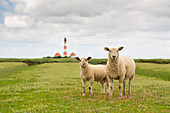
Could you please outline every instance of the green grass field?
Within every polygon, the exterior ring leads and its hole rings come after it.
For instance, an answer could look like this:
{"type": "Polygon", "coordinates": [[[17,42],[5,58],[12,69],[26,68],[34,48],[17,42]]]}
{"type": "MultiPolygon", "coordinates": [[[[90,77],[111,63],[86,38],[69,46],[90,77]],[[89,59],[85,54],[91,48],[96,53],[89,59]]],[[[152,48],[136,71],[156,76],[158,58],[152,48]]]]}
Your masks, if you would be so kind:
{"type": "MultiPolygon", "coordinates": [[[[137,63],[136,75],[132,83],[132,94],[130,98],[125,97],[122,99],[118,99],[118,81],[114,81],[114,86],[113,99],[109,101],[107,95],[100,95],[101,88],[99,83],[95,82],[93,88],[93,92],[92,96],[82,96],[82,85],[79,74],[80,71],[78,63],[46,63],[38,65],[28,66],[24,63],[20,63],[2,62],[0,65],[0,112],[4,113],[9,112],[135,112],[151,112],[155,113],[166,112],[170,112],[170,64],[157,64],[141,63],[137,63]]],[[[88,88],[86,88],[86,92],[88,92],[88,88]]]]}

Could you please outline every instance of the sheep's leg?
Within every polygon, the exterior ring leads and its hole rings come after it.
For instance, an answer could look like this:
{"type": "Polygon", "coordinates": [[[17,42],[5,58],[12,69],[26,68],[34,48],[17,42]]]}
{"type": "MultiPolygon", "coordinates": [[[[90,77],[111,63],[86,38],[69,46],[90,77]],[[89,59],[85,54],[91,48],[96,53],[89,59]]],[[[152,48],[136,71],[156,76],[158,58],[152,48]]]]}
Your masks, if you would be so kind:
{"type": "Polygon", "coordinates": [[[110,89],[109,98],[110,100],[112,98],[113,86],[113,81],[109,76],[108,79],[110,89]]]}
{"type": "Polygon", "coordinates": [[[85,94],[86,85],[86,81],[84,80],[82,80],[83,84],[83,97],[86,93],[85,94]]]}
{"type": "Polygon", "coordinates": [[[109,85],[108,80],[106,81],[107,85],[107,95],[109,95],[109,85]]]}
{"type": "Polygon", "coordinates": [[[123,96],[125,96],[126,88],[126,80],[124,80],[123,83],[123,96]]]}
{"type": "Polygon", "coordinates": [[[105,87],[104,83],[106,82],[102,81],[100,82],[101,84],[101,88],[102,86],[101,93],[102,94],[106,93],[105,92],[105,87]]]}
{"type": "Polygon", "coordinates": [[[91,97],[92,93],[92,88],[94,80],[90,80],[89,83],[89,94],[91,97]]]}
{"type": "Polygon", "coordinates": [[[122,83],[123,82],[119,81],[119,96],[122,97],[121,89],[122,83]]]}
{"type": "Polygon", "coordinates": [[[130,97],[131,91],[131,79],[129,79],[129,90],[128,94],[130,97]]]}
{"type": "Polygon", "coordinates": [[[131,82],[134,76],[134,75],[130,78],[129,79],[129,90],[128,94],[130,97],[131,91],[131,82]]]}

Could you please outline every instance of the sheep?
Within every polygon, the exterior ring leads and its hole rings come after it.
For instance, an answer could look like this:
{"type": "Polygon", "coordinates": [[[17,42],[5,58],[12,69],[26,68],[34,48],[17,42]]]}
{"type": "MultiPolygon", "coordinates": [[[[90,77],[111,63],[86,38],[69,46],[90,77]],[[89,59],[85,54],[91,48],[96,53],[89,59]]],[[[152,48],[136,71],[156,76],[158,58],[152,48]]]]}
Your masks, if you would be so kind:
{"type": "Polygon", "coordinates": [[[102,87],[101,92],[103,95],[105,92],[105,86],[104,84],[106,81],[107,85],[107,94],[109,94],[109,85],[107,80],[106,67],[105,65],[90,65],[88,64],[88,60],[92,59],[90,58],[92,57],[84,58],[84,57],[80,59],[79,57],[75,57],[79,62],[80,60],[80,75],[83,85],[83,97],[86,93],[85,92],[86,85],[86,81],[89,81],[89,94],[91,97],[92,93],[92,88],[94,81],[100,82],[102,87]]]}
{"type": "Polygon", "coordinates": [[[104,50],[109,51],[108,56],[108,60],[106,66],[106,71],[109,84],[110,90],[109,95],[109,99],[113,98],[112,97],[113,85],[113,79],[119,80],[119,96],[122,97],[121,89],[122,83],[123,81],[123,96],[125,96],[126,79],[129,79],[129,89],[128,96],[130,96],[131,92],[131,82],[135,75],[135,68],[136,68],[134,60],[129,56],[119,56],[119,51],[120,51],[125,47],[113,48],[109,49],[108,47],[105,47],[104,50]]]}

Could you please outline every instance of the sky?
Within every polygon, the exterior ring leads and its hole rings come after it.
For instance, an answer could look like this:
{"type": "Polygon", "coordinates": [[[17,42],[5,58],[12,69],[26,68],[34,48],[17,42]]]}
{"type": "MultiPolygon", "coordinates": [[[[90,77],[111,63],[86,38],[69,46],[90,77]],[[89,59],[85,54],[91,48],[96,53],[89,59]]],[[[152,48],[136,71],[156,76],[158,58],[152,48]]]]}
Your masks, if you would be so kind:
{"type": "Polygon", "coordinates": [[[119,53],[122,55],[128,55],[134,58],[170,58],[170,0],[0,0],[0,58],[39,58],[47,56],[53,56],[58,51],[62,56],[65,36],[67,39],[68,56],[71,52],[75,52],[78,57],[86,57],[90,56],[93,58],[107,58],[107,51],[104,51],[104,47],[117,48],[123,45],[124,49],[119,53]]]}

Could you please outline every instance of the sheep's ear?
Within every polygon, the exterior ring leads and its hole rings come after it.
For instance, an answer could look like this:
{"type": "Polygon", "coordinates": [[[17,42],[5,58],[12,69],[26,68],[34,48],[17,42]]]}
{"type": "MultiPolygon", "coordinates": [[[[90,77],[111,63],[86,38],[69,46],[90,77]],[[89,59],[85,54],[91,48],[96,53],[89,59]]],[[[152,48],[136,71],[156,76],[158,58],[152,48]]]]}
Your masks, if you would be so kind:
{"type": "Polygon", "coordinates": [[[123,49],[125,47],[119,47],[118,50],[119,51],[123,49]]]}
{"type": "Polygon", "coordinates": [[[105,52],[106,51],[110,51],[111,50],[107,47],[104,47],[105,52]]]}
{"type": "Polygon", "coordinates": [[[89,60],[93,57],[88,57],[87,60],[89,60]]]}
{"type": "Polygon", "coordinates": [[[76,60],[81,61],[79,57],[75,57],[76,60]]]}

